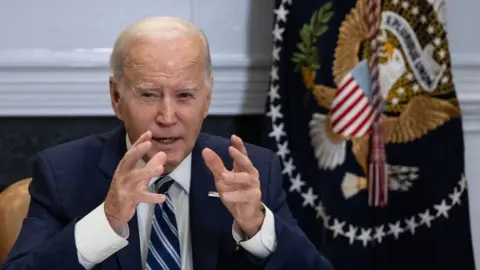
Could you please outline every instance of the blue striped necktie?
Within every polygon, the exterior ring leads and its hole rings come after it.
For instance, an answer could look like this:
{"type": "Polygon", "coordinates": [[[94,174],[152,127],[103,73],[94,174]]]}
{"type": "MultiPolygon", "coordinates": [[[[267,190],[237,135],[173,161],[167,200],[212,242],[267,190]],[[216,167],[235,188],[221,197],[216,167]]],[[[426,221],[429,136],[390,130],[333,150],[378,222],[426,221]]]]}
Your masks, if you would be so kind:
{"type": "Polygon", "coordinates": [[[159,269],[164,270],[181,270],[181,264],[179,238],[174,209],[168,190],[174,181],[170,176],[165,176],[158,179],[155,185],[158,193],[166,195],[166,201],[162,204],[156,204],[152,221],[152,225],[151,234],[148,247],[147,263],[146,268],[148,270],[155,270],[159,269]]]}

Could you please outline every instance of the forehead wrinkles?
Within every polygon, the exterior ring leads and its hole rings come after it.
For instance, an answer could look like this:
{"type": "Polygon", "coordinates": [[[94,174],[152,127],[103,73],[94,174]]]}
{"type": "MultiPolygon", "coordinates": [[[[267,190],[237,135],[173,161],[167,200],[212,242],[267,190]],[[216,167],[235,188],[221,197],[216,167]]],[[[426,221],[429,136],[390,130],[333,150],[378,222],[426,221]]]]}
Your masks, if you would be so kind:
{"type": "Polygon", "coordinates": [[[194,40],[183,38],[184,39],[166,40],[139,40],[133,44],[125,57],[124,66],[126,72],[154,72],[165,73],[165,75],[173,75],[178,72],[197,72],[201,73],[205,71],[203,55],[201,48],[194,40]]]}

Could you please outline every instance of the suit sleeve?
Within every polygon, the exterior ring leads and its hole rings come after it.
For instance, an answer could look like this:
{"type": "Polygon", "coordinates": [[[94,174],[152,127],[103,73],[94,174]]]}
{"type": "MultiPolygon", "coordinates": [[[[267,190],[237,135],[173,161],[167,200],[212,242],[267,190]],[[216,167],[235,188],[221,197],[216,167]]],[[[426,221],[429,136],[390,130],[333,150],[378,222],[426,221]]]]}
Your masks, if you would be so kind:
{"type": "Polygon", "coordinates": [[[269,207],[274,214],[275,222],[275,229],[277,237],[277,245],[275,250],[266,263],[266,270],[291,269],[314,270],[333,270],[333,266],[316,248],[309,240],[297,224],[290,211],[287,204],[285,191],[283,190],[281,168],[279,158],[273,153],[270,166],[269,185],[269,194],[268,199],[269,207]]]}
{"type": "Polygon", "coordinates": [[[84,269],[78,261],[77,252],[74,236],[75,225],[77,220],[70,221],[64,214],[59,192],[55,183],[52,171],[45,157],[40,153],[34,161],[33,170],[32,181],[29,187],[29,191],[31,199],[27,216],[24,220],[21,231],[17,239],[4,264],[4,269],[12,270],[17,269],[84,269]]]}

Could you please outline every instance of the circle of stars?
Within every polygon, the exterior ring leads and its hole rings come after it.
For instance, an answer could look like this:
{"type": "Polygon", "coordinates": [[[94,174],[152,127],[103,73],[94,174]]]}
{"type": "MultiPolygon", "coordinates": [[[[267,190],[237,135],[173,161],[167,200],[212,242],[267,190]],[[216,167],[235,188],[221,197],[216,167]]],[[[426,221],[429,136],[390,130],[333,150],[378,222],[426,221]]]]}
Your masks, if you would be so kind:
{"type": "MultiPolygon", "coordinates": [[[[267,136],[274,138],[276,142],[277,155],[280,157],[283,167],[282,174],[287,175],[290,181],[290,186],[287,192],[294,192],[299,193],[303,200],[302,206],[313,208],[317,213],[316,218],[323,220],[324,227],[332,232],[333,238],[344,237],[352,245],[357,242],[365,247],[369,244],[374,242],[381,243],[388,236],[398,239],[402,234],[409,233],[414,235],[417,229],[423,226],[430,228],[435,220],[449,217],[449,211],[456,205],[461,205],[461,197],[466,189],[467,183],[463,175],[452,193],[448,194],[448,199],[444,199],[439,203],[432,206],[417,214],[403,220],[394,221],[374,227],[368,228],[364,228],[351,224],[328,215],[322,202],[311,186],[308,186],[306,182],[302,180],[301,174],[296,171],[293,158],[290,156],[289,141],[282,121],[284,116],[282,112],[281,97],[279,90],[279,68],[277,65],[280,60],[281,44],[289,11],[286,7],[291,4],[291,0],[283,0],[278,8],[274,10],[276,20],[272,32],[274,45],[272,50],[273,64],[270,74],[271,82],[268,94],[270,102],[269,111],[265,114],[270,118],[272,125],[272,130],[267,136]]],[[[408,2],[403,0],[402,4],[404,8],[408,8],[408,2]]],[[[435,39],[434,43],[438,46],[441,40],[435,39]]],[[[413,14],[417,12],[414,6],[413,14]]]]}
{"type": "MultiPolygon", "coordinates": [[[[449,213],[455,205],[461,205],[461,197],[465,190],[467,185],[466,179],[463,175],[461,179],[457,184],[452,193],[448,195],[448,199],[443,199],[438,204],[434,204],[431,208],[427,208],[422,211],[403,220],[398,220],[394,221],[374,227],[368,228],[359,227],[352,224],[348,224],[344,221],[334,218],[332,222],[327,222],[325,227],[332,232],[333,238],[345,237],[351,245],[357,242],[365,247],[369,244],[377,243],[381,244],[385,237],[393,237],[395,240],[405,233],[415,235],[418,229],[422,227],[430,228],[433,222],[441,218],[449,219],[449,213]]],[[[333,217],[327,215],[323,206],[314,209],[321,212],[316,214],[321,218],[329,220],[333,217]]],[[[311,201],[308,202],[304,204],[310,205],[311,201]]],[[[310,193],[310,188],[308,193],[310,193]]]]}

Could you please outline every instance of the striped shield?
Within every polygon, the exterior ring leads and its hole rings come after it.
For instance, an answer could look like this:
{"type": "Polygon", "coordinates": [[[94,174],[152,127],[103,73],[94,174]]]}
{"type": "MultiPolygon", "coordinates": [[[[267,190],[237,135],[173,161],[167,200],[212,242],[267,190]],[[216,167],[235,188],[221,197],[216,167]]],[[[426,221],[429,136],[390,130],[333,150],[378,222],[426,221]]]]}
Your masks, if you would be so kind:
{"type": "Polygon", "coordinates": [[[358,65],[345,75],[340,84],[333,100],[330,111],[333,131],[338,134],[347,137],[358,137],[369,133],[375,116],[373,107],[371,103],[372,99],[372,95],[371,78],[367,62],[363,60],[358,65]]]}

